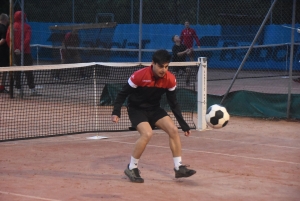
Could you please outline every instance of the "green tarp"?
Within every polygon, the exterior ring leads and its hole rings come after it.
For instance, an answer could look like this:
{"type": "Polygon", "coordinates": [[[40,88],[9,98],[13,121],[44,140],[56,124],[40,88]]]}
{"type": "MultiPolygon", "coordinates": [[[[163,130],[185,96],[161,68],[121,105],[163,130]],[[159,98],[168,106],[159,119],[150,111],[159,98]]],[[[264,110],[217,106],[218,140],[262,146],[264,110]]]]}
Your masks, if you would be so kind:
{"type": "MultiPolygon", "coordinates": [[[[255,117],[266,118],[272,118],[287,119],[287,102],[288,96],[285,94],[269,94],[247,91],[236,91],[228,94],[226,99],[223,104],[227,109],[230,115],[237,116],[255,117]]],[[[191,112],[197,112],[197,92],[195,91],[183,88],[177,88],[177,99],[180,104],[182,111],[191,112]]],[[[100,106],[112,106],[115,99],[118,93],[121,89],[124,84],[106,84],[101,95],[100,102],[100,106]]],[[[292,94],[291,99],[290,118],[295,119],[300,119],[300,94],[292,94]]],[[[207,97],[207,106],[220,103],[223,97],[223,96],[212,95],[208,94],[207,97]]],[[[161,102],[161,106],[167,110],[169,110],[169,107],[167,103],[166,97],[164,96],[161,102]]]]}

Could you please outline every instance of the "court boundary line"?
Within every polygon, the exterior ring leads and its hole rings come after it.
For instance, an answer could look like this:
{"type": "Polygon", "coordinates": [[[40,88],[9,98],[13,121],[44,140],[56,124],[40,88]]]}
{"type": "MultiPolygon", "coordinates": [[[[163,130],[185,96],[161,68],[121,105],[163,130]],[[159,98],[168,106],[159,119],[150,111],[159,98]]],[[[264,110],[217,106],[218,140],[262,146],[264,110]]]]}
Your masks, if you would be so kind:
{"type": "Polygon", "coordinates": [[[8,192],[2,191],[0,191],[0,194],[10,195],[22,197],[29,198],[37,199],[38,200],[53,201],[60,201],[62,200],[53,199],[45,198],[34,196],[26,195],[15,193],[8,192]]]}
{"type": "Polygon", "coordinates": [[[247,142],[243,141],[229,140],[215,138],[211,138],[201,137],[190,136],[190,137],[195,138],[207,139],[212,140],[219,141],[234,142],[244,144],[257,145],[261,146],[265,146],[278,147],[283,148],[296,149],[300,149],[300,148],[296,147],[288,146],[275,145],[271,144],[255,143],[247,142]]]}
{"type": "MultiPolygon", "coordinates": [[[[193,136],[188,136],[191,138],[195,138],[211,140],[219,141],[232,142],[236,143],[253,145],[264,146],[275,147],[279,148],[298,149],[296,150],[300,149],[300,148],[297,147],[287,146],[276,145],[270,144],[254,143],[242,141],[230,140],[214,138],[201,137],[193,136]]],[[[71,136],[65,136],[70,139],[67,139],[63,140],[63,141],[55,139],[51,140],[43,141],[44,142],[38,141],[42,139],[31,139],[34,140],[38,140],[33,142],[31,140],[30,144],[36,144],[34,143],[44,144],[56,142],[56,143],[60,143],[76,141],[92,141],[86,139],[86,135],[85,137],[78,136],[74,136],[70,135],[71,136]]],[[[131,134],[119,136],[116,136],[108,137],[109,139],[112,138],[116,139],[119,138],[132,137],[137,135],[138,133],[136,134],[131,134]]],[[[13,142],[3,142],[3,145],[5,146],[24,145],[19,143],[15,141],[13,142]]],[[[163,132],[159,132],[159,134],[161,133],[165,133],[163,132]]],[[[30,143],[26,143],[25,145],[29,144],[30,143]]],[[[108,141],[107,139],[104,140],[108,141]]]]}
{"type": "MultiPolygon", "coordinates": [[[[202,153],[209,154],[219,155],[224,156],[238,158],[242,158],[256,160],[267,161],[279,163],[284,163],[296,165],[300,165],[300,163],[295,162],[285,161],[280,160],[270,159],[255,157],[244,156],[231,154],[227,154],[215,152],[204,151],[198,150],[188,149],[182,148],[182,150],[186,151],[202,153]]],[[[123,144],[128,144],[132,145],[136,143],[135,142],[133,143],[120,141],[112,140],[105,140],[111,142],[115,142],[123,144]]],[[[151,147],[155,147],[159,148],[170,149],[169,147],[163,146],[153,145],[149,144],[146,146],[151,147]]]]}

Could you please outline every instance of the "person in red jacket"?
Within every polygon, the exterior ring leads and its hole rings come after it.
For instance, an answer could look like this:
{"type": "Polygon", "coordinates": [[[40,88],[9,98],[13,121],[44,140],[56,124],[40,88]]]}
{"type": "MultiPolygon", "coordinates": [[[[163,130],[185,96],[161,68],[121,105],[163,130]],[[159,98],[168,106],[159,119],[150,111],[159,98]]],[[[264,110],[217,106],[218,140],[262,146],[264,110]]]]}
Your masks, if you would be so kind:
{"type": "MultiPolygon", "coordinates": [[[[23,13],[24,21],[24,46],[23,44],[24,50],[24,66],[29,66],[33,65],[33,61],[30,48],[31,33],[31,29],[30,25],[26,23],[26,14],[21,11],[17,11],[14,15],[14,22],[13,26],[14,30],[14,62],[17,66],[21,66],[21,41],[22,25],[21,18],[22,20],[22,15],[23,13]]],[[[24,71],[27,79],[27,83],[31,91],[31,94],[34,95],[36,94],[34,80],[34,76],[32,71],[24,71]]],[[[14,75],[16,82],[16,86],[17,92],[22,98],[23,92],[21,84],[21,72],[17,70],[14,74],[14,75]]],[[[6,36],[8,46],[10,46],[10,27],[8,27],[8,30],[6,36]]]]}
{"type": "Polygon", "coordinates": [[[185,27],[182,31],[180,37],[181,40],[184,45],[189,49],[191,49],[191,53],[189,55],[190,60],[193,61],[194,61],[193,47],[194,41],[195,40],[198,47],[199,49],[200,47],[200,42],[197,35],[195,30],[191,28],[190,29],[190,25],[189,21],[186,21],[185,23],[185,27]]]}
{"type": "MultiPolygon", "coordinates": [[[[78,30],[73,30],[71,31],[66,33],[62,42],[62,48],[60,49],[61,63],[64,64],[75,63],[79,63],[82,61],[81,59],[79,50],[74,48],[81,46],[80,45],[80,40],[78,32],[78,30]]],[[[87,77],[84,71],[84,68],[80,68],[79,72],[80,74],[80,78],[83,79],[87,79],[87,77]]],[[[60,80],[60,70],[55,70],[54,76],[54,80],[60,80]]]]}

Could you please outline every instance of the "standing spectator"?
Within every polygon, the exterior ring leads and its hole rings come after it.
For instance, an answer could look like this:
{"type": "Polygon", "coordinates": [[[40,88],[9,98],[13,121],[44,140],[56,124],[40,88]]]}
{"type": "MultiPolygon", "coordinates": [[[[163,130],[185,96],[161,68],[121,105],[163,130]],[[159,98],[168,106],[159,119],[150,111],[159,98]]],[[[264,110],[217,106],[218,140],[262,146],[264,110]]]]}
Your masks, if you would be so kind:
{"type": "MultiPolygon", "coordinates": [[[[171,40],[175,43],[174,44],[172,48],[173,57],[172,58],[172,62],[186,62],[186,56],[191,54],[192,50],[181,43],[181,40],[179,36],[178,35],[174,35],[171,40]]],[[[190,83],[190,68],[182,67],[174,67],[174,68],[173,72],[177,74],[178,76],[182,75],[183,71],[187,76],[186,80],[186,84],[189,85],[190,83]]]]}
{"type": "Polygon", "coordinates": [[[149,66],[134,72],[128,80],[128,82],[118,94],[114,103],[114,108],[112,114],[112,121],[116,123],[118,122],[121,114],[121,107],[128,96],[128,115],[133,127],[136,128],[140,135],[134,146],[130,162],[123,173],[133,182],[139,183],[143,183],[144,179],[140,175],[138,167],[139,160],[153,134],[151,130],[155,127],[162,128],[168,135],[170,148],[172,152],[174,165],[175,178],[186,177],[192,176],[197,171],[190,169],[188,169],[186,165],[182,165],[181,156],[181,142],[177,127],[165,110],[160,107],[160,101],[163,94],[166,94],[168,102],[173,113],[184,132],[184,136],[189,136],[191,133],[189,125],[185,121],[182,115],[179,104],[176,97],[176,79],[174,75],[168,71],[169,64],[172,56],[165,50],[157,50],[152,57],[152,64],[149,66]]]}
{"type": "MultiPolygon", "coordinates": [[[[66,33],[62,43],[62,47],[60,51],[61,58],[61,62],[62,64],[75,63],[79,63],[81,62],[81,58],[78,49],[74,49],[77,47],[79,47],[80,43],[79,35],[77,30],[72,30],[74,31],[68,32],[66,33]]],[[[55,72],[54,79],[56,80],[60,80],[60,70],[56,70],[55,72]]],[[[81,79],[85,79],[86,78],[85,76],[84,69],[82,68],[80,68],[80,73],[81,79]]]]}
{"type": "MultiPolygon", "coordinates": [[[[2,13],[0,16],[0,67],[5,67],[9,66],[9,48],[6,41],[6,37],[7,27],[9,22],[9,18],[7,14],[2,13]]],[[[7,72],[3,72],[2,77],[2,79],[0,87],[0,93],[5,92],[6,92],[5,88],[5,84],[6,80],[7,72]]]]}
{"type": "Polygon", "coordinates": [[[199,50],[200,48],[200,43],[197,35],[195,30],[191,28],[190,29],[190,25],[189,21],[186,21],[185,23],[185,27],[182,31],[180,37],[180,38],[182,42],[187,48],[191,49],[191,53],[189,55],[190,61],[194,61],[194,55],[193,46],[194,38],[198,47],[199,50]]]}
{"type": "MultiPolygon", "coordinates": [[[[29,66],[33,65],[33,61],[30,48],[31,33],[31,29],[30,25],[26,23],[26,14],[21,11],[17,11],[14,15],[14,22],[13,26],[14,30],[14,61],[17,66],[21,66],[21,44],[22,24],[21,20],[23,14],[24,20],[24,46],[23,44],[24,50],[24,66],[29,66]]],[[[31,91],[32,96],[37,94],[35,88],[34,80],[34,76],[32,71],[24,71],[27,79],[27,83],[31,91]]],[[[22,97],[23,95],[23,90],[21,84],[21,72],[17,70],[14,74],[15,76],[17,93],[22,97]]],[[[10,28],[8,28],[7,35],[6,34],[7,43],[10,47],[10,28]]]]}

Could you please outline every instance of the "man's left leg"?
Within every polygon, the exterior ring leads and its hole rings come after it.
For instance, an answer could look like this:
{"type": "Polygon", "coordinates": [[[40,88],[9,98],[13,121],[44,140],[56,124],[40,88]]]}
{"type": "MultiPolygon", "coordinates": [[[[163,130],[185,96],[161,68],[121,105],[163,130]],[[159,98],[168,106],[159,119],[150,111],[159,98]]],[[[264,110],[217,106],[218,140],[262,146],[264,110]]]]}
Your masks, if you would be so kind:
{"type": "Polygon", "coordinates": [[[178,131],[178,129],[171,118],[169,116],[165,116],[157,121],[155,125],[165,131],[169,136],[169,142],[170,148],[172,152],[174,164],[175,168],[174,167],[175,174],[175,178],[186,177],[192,176],[192,175],[196,173],[196,171],[191,169],[188,169],[186,165],[182,165],[181,150],[181,142],[180,137],[178,131]]]}

